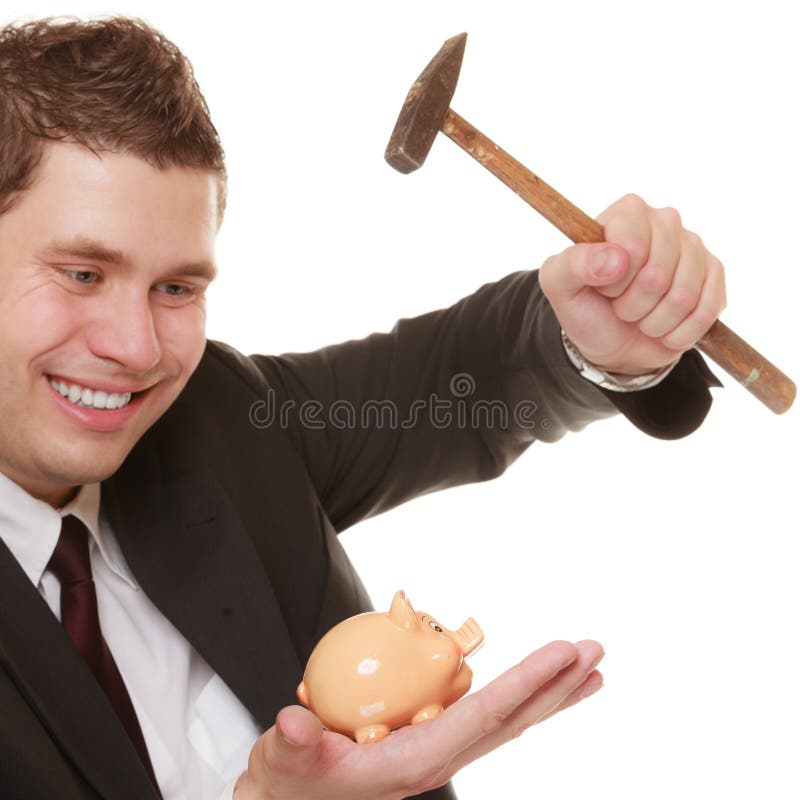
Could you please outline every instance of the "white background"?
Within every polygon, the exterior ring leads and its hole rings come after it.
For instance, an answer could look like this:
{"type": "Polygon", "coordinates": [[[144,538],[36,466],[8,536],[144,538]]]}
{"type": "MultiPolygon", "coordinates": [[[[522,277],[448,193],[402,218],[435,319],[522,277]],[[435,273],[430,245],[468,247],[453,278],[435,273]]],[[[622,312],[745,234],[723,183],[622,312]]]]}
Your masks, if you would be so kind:
{"type": "MultiPolygon", "coordinates": [[[[444,39],[465,29],[471,34],[453,107],[593,216],[624,192],[636,191],[654,205],[674,205],[727,266],[729,306],[722,318],[796,379],[800,376],[795,308],[800,289],[797,232],[799,171],[797,94],[800,60],[791,2],[685,2],[428,2],[169,3],[146,0],[108,4],[2,3],[2,19],[57,13],[124,13],[143,16],[180,45],[192,60],[228,154],[231,199],[219,243],[220,278],[210,294],[209,334],[248,352],[303,350],[389,328],[396,319],[440,307],[515,269],[535,267],[568,242],[444,138],[421,172],[405,178],[383,164],[383,150],[407,89],[444,39]]],[[[485,628],[486,644],[471,660],[479,686],[550,638],[596,638],[606,646],[606,686],[597,696],[464,771],[456,783],[463,800],[499,795],[526,798],[798,798],[798,564],[797,559],[798,409],[776,418],[725,376],[709,418],[697,435],[671,444],[647,439],[621,419],[603,422],[554,446],[536,445],[498,481],[430,496],[359,526],[343,538],[379,608],[402,586],[415,603],[454,627],[470,614],[485,628]]]]}

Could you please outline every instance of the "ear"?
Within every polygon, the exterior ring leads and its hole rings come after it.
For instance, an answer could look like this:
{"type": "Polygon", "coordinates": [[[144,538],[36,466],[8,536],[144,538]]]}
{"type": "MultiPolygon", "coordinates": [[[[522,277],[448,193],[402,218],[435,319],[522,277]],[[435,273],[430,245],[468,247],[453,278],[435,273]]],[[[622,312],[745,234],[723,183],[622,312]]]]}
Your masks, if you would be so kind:
{"type": "Polygon", "coordinates": [[[408,630],[414,630],[418,628],[419,624],[415,612],[403,590],[396,593],[393,599],[389,613],[389,617],[398,627],[408,630]]]}

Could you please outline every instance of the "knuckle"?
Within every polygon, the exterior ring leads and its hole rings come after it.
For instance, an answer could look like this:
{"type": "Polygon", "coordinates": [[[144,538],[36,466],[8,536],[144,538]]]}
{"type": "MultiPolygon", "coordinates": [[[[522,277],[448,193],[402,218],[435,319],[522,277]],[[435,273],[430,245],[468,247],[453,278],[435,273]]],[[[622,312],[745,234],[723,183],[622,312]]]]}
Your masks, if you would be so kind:
{"type": "Polygon", "coordinates": [[[632,220],[643,219],[646,215],[647,205],[643,199],[636,194],[630,193],[621,197],[610,205],[600,216],[599,219],[606,227],[606,231],[612,231],[621,225],[624,226],[632,220]]]}
{"type": "Polygon", "coordinates": [[[681,315],[682,317],[688,315],[695,307],[698,299],[697,294],[690,289],[685,287],[675,287],[668,292],[665,299],[671,311],[681,315]]]}
{"type": "Polygon", "coordinates": [[[509,727],[509,741],[517,739],[530,727],[530,723],[518,723],[509,727]]]}
{"type": "Polygon", "coordinates": [[[482,731],[487,734],[498,730],[506,719],[507,715],[499,712],[498,712],[488,714],[482,721],[481,726],[482,731]]]}
{"type": "Polygon", "coordinates": [[[684,230],[684,238],[687,243],[693,247],[699,249],[705,249],[705,246],[701,236],[694,232],[689,230],[684,230]]]}
{"type": "Polygon", "coordinates": [[[662,295],[669,289],[671,276],[666,269],[656,265],[649,264],[640,271],[637,281],[642,291],[650,295],[662,295]]]}
{"type": "Polygon", "coordinates": [[[656,214],[660,221],[669,228],[672,229],[680,228],[682,225],[681,215],[675,207],[667,206],[656,210],[656,214]]]}
{"type": "Polygon", "coordinates": [[[619,200],[619,204],[632,209],[641,210],[648,206],[642,197],[634,193],[628,193],[619,200]]]}

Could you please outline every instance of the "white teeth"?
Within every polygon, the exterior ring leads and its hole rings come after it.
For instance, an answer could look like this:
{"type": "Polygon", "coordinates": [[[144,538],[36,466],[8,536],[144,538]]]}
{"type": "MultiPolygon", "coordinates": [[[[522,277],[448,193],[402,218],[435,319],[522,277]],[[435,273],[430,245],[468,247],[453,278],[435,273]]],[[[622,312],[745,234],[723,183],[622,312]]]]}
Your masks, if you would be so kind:
{"type": "Polygon", "coordinates": [[[109,393],[102,390],[94,390],[74,384],[68,386],[65,382],[50,379],[50,385],[64,397],[74,404],[83,407],[91,407],[97,409],[114,410],[126,406],[130,401],[132,396],[131,392],[119,393],[115,392],[109,393]]]}
{"type": "Polygon", "coordinates": [[[101,390],[96,390],[93,394],[92,403],[93,407],[97,409],[104,409],[106,406],[106,402],[108,398],[108,394],[101,390]]]}

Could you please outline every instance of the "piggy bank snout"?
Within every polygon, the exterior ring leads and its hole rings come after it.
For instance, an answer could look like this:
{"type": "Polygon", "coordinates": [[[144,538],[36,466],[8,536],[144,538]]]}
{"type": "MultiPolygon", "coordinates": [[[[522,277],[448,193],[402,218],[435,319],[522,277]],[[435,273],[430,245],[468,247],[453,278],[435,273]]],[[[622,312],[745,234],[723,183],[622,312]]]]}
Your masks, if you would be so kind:
{"type": "Polygon", "coordinates": [[[484,639],[484,635],[482,630],[471,616],[463,624],[458,630],[448,632],[450,636],[458,646],[462,654],[465,656],[471,653],[481,645],[484,639]]]}

